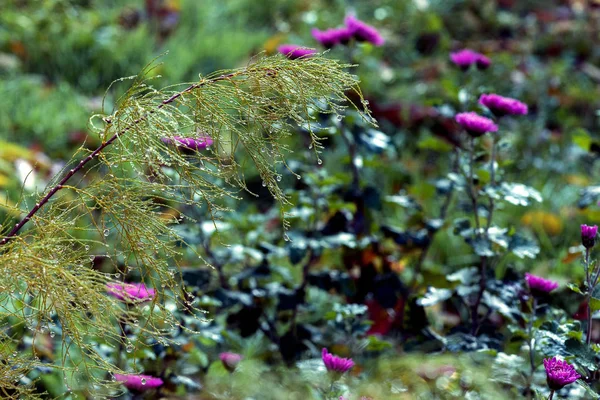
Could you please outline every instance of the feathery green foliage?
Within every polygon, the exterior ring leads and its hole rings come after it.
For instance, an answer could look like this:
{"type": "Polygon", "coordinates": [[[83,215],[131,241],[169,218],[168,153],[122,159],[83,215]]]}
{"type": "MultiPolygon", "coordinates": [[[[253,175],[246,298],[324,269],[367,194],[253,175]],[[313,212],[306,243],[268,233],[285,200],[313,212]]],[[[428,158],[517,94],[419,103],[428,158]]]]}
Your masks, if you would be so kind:
{"type": "MultiPolygon", "coordinates": [[[[227,211],[223,199],[238,197],[239,190],[247,190],[244,177],[249,167],[256,170],[271,193],[281,203],[282,215],[289,202],[279,185],[278,168],[287,167],[285,157],[290,151],[284,140],[297,125],[303,126],[309,134],[317,159],[321,145],[312,116],[317,112],[340,113],[348,91],[359,91],[356,78],[346,71],[347,66],[321,56],[297,60],[259,56],[242,69],[220,72],[200,78],[197,82],[157,89],[152,86],[153,64],[131,80],[133,84],[118,101],[112,113],[92,116],[89,124],[92,134],[100,136],[102,144],[97,150],[81,148],[45,192],[39,194],[39,204],[15,229],[12,220],[4,221],[2,231],[5,240],[0,242],[0,268],[4,276],[0,286],[0,317],[3,323],[0,352],[10,369],[11,379],[1,385],[7,388],[33,368],[43,366],[63,369],[66,387],[85,387],[98,392],[115,393],[109,374],[125,369],[124,365],[113,365],[103,354],[142,349],[154,340],[168,344],[170,334],[179,329],[195,329],[188,325],[184,327],[170,312],[174,309],[186,309],[193,315],[202,316],[180,281],[176,263],[181,250],[175,244],[184,242],[171,227],[187,216],[174,212],[177,204],[207,208],[214,221],[227,211]],[[152,301],[142,304],[129,304],[106,295],[106,284],[122,281],[125,274],[135,275],[158,292],[152,301]],[[43,360],[35,351],[36,333],[46,331],[62,336],[61,360],[43,360]],[[208,151],[190,152],[163,140],[177,136],[202,137],[208,135],[215,141],[208,151]],[[31,360],[17,360],[11,355],[25,337],[33,337],[31,360]],[[112,271],[99,270],[93,266],[96,257],[108,258],[114,267],[112,271]],[[138,342],[128,342],[122,330],[125,325],[137,334],[138,342]]],[[[24,203],[13,208],[14,212],[23,213],[24,203]]],[[[361,111],[367,120],[372,120],[366,109],[361,111]]],[[[19,387],[14,395],[24,394],[19,387]]]]}

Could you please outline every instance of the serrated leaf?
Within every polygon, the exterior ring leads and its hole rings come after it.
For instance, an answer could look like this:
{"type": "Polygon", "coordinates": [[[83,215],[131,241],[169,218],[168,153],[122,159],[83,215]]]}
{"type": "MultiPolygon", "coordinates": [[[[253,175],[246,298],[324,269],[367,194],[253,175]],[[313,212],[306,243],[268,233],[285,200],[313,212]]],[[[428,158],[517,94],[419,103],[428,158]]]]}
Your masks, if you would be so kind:
{"type": "Polygon", "coordinates": [[[540,250],[538,244],[532,240],[523,237],[517,234],[516,234],[511,237],[508,249],[519,258],[535,258],[540,250]]]}
{"type": "Polygon", "coordinates": [[[513,183],[503,182],[497,190],[497,193],[506,201],[512,204],[520,206],[526,206],[530,204],[530,199],[541,203],[542,199],[540,192],[535,189],[520,183],[513,183]]]}
{"type": "Polygon", "coordinates": [[[457,281],[463,284],[474,283],[479,277],[478,267],[468,267],[460,270],[447,276],[446,278],[448,281],[455,282],[457,281]]]}
{"type": "Polygon", "coordinates": [[[423,307],[428,307],[434,305],[438,303],[446,300],[451,297],[452,291],[448,289],[438,289],[434,287],[429,287],[427,291],[423,297],[417,300],[417,304],[423,307]]]}
{"type": "Polygon", "coordinates": [[[492,249],[490,240],[482,236],[477,236],[468,242],[472,247],[477,255],[484,257],[492,257],[496,254],[492,249]]]}

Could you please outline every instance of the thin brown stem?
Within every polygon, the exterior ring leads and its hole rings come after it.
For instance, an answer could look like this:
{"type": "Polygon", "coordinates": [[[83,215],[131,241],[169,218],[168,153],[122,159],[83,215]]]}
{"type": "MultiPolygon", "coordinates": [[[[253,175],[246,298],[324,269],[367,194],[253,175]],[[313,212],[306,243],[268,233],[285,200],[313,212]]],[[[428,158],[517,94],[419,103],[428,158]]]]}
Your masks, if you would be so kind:
{"type": "Polygon", "coordinates": [[[592,327],[592,312],[590,304],[593,288],[593,284],[592,286],[590,271],[589,272],[590,264],[589,260],[590,256],[590,249],[586,247],[585,259],[586,273],[586,277],[588,286],[587,301],[587,323],[586,342],[588,345],[591,343],[592,327]]]}
{"type": "Polygon", "coordinates": [[[555,392],[553,389],[550,393],[549,398],[548,396],[548,400],[552,400],[555,392]]]}
{"type": "Polygon", "coordinates": [[[480,233],[480,225],[478,211],[478,203],[476,190],[474,182],[474,164],[475,142],[475,138],[471,136],[470,140],[469,159],[469,188],[470,188],[472,204],[477,231],[477,235],[481,234],[480,233]]]}
{"type": "Polygon", "coordinates": [[[147,119],[149,114],[152,114],[173,102],[184,94],[210,83],[232,78],[241,72],[235,72],[226,74],[191,85],[182,91],[174,94],[166,100],[164,100],[153,110],[135,120],[128,126],[122,130],[116,133],[87,156],[84,158],[61,179],[27,214],[24,218],[20,220],[0,242],[0,246],[6,245],[12,238],[14,238],[23,227],[59,190],[63,189],[64,185],[78,172],[82,170],[84,166],[101,153],[105,148],[113,143],[121,136],[125,134],[135,126],[141,122],[147,119]]]}
{"type": "MultiPolygon", "coordinates": [[[[496,137],[494,134],[492,137],[492,146],[490,158],[490,186],[495,189],[496,183],[495,171],[496,151],[496,137]]],[[[486,226],[486,234],[491,226],[493,215],[495,205],[493,196],[489,195],[489,207],[486,226]]]]}

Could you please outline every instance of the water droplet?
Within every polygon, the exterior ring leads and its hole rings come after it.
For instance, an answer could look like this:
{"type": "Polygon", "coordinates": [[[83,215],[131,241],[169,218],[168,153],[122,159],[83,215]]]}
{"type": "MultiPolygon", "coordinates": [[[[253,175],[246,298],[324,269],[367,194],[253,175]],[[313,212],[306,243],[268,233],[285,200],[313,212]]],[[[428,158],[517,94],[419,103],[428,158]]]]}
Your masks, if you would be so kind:
{"type": "Polygon", "coordinates": [[[317,162],[320,166],[323,162],[321,159],[318,159],[317,162]]]}
{"type": "Polygon", "coordinates": [[[50,331],[49,335],[50,335],[51,338],[54,338],[55,336],[55,332],[54,331],[50,331]]]}
{"type": "Polygon", "coordinates": [[[90,247],[89,245],[85,245],[85,247],[84,247],[86,251],[89,251],[90,247]]]}
{"type": "Polygon", "coordinates": [[[110,232],[110,231],[109,229],[104,229],[103,234],[106,238],[109,234],[110,232]]]}
{"type": "Polygon", "coordinates": [[[290,239],[288,235],[287,234],[287,233],[283,235],[284,240],[286,241],[290,241],[290,239]]]}
{"type": "Polygon", "coordinates": [[[262,181],[262,186],[264,187],[268,186],[267,185],[266,181],[262,181]]]}
{"type": "Polygon", "coordinates": [[[133,352],[134,348],[132,344],[128,344],[126,347],[126,352],[129,353],[133,352]]]}
{"type": "Polygon", "coordinates": [[[282,179],[282,176],[281,175],[277,175],[276,178],[276,179],[279,183],[282,179]]]}
{"type": "Polygon", "coordinates": [[[141,379],[141,384],[144,385],[146,385],[146,379],[144,378],[141,379]]]}

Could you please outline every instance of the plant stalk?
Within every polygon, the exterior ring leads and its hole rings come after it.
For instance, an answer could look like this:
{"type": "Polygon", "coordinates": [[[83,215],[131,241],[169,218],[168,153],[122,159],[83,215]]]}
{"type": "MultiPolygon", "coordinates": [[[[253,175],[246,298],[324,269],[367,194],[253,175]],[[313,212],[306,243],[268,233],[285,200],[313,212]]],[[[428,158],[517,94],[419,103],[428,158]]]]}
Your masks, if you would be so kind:
{"type": "Polygon", "coordinates": [[[474,162],[475,142],[475,138],[471,136],[470,140],[469,159],[469,184],[474,215],[477,231],[477,235],[481,234],[480,233],[480,225],[478,211],[478,203],[476,190],[475,185],[473,180],[474,174],[474,162]]]}
{"type": "MultiPolygon", "coordinates": [[[[496,135],[492,135],[492,145],[490,159],[490,186],[495,189],[496,183],[495,169],[496,153],[496,141],[497,143],[496,135]]],[[[489,196],[489,207],[486,226],[486,235],[491,225],[495,203],[494,205],[494,198],[491,196],[489,196]]]]}
{"type": "Polygon", "coordinates": [[[589,272],[590,264],[589,260],[590,256],[590,249],[586,247],[585,259],[586,273],[586,277],[588,286],[587,301],[587,321],[586,344],[590,345],[591,341],[592,329],[592,315],[591,304],[590,304],[592,296],[593,288],[594,290],[590,277],[590,270],[589,272]]]}

